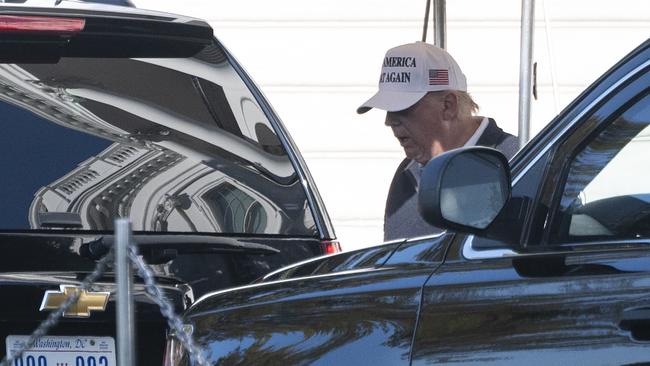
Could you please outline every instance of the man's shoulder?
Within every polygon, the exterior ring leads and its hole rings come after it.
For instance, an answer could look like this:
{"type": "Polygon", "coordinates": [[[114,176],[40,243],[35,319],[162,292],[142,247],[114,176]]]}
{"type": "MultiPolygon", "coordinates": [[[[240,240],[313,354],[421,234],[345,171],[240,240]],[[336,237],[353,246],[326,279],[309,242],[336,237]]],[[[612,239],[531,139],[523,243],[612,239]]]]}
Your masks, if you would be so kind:
{"type": "Polygon", "coordinates": [[[477,142],[477,145],[492,147],[499,150],[509,159],[519,150],[519,142],[517,137],[506,132],[498,126],[495,120],[491,118],[488,118],[489,123],[485,130],[477,142]]]}

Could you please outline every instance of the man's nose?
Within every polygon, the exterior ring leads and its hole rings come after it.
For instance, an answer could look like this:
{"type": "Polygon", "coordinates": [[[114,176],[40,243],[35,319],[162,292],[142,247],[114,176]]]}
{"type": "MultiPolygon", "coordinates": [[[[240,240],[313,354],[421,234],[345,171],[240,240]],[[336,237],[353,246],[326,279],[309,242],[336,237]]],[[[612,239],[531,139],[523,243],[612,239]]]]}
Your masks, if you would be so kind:
{"type": "Polygon", "coordinates": [[[397,118],[389,113],[386,117],[385,120],[385,125],[389,127],[397,126],[401,125],[401,122],[399,118],[397,118]]]}

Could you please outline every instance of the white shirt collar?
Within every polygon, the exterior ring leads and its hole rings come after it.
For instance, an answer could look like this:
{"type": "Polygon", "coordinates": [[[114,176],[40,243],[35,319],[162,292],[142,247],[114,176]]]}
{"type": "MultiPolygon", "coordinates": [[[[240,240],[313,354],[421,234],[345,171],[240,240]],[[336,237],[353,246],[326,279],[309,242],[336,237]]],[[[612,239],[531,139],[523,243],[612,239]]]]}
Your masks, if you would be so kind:
{"type": "Polygon", "coordinates": [[[483,117],[483,119],[480,124],[476,131],[474,133],[464,145],[463,147],[475,146],[481,136],[487,127],[489,123],[489,121],[487,117],[483,117]]]}

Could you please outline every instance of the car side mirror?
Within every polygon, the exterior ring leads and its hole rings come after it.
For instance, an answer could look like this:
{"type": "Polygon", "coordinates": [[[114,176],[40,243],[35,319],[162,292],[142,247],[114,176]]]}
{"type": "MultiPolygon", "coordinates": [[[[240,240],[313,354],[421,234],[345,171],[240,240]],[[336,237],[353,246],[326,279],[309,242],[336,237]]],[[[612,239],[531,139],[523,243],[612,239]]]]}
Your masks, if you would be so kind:
{"type": "Polygon", "coordinates": [[[423,219],[432,225],[443,228],[476,234],[481,234],[489,227],[506,205],[511,196],[510,172],[508,162],[504,155],[495,149],[483,147],[470,147],[452,150],[444,153],[431,160],[424,168],[420,180],[418,208],[423,219]]]}

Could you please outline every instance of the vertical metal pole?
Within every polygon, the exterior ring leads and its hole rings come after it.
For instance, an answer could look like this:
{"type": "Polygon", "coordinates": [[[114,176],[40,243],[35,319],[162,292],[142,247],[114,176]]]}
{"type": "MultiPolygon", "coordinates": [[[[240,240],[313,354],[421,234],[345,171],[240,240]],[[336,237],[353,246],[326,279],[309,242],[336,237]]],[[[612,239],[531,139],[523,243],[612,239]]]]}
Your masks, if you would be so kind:
{"type": "Polygon", "coordinates": [[[518,135],[520,147],[529,141],[530,135],[531,99],[532,91],[532,62],[533,44],[534,22],[534,0],[522,0],[521,27],[520,58],[519,106],[518,117],[518,135]]]}
{"type": "Polygon", "coordinates": [[[441,48],[446,49],[446,0],[434,0],[434,44],[441,48]]]}
{"type": "Polygon", "coordinates": [[[116,316],[117,320],[118,366],[135,366],[135,350],[134,343],[135,327],[132,291],[132,278],[131,267],[128,255],[129,246],[131,242],[131,225],[129,219],[117,219],[115,222],[115,262],[117,281],[117,309],[116,316]]]}
{"type": "Polygon", "coordinates": [[[426,42],[428,25],[429,25],[429,18],[430,10],[431,0],[426,0],[426,4],[424,22],[422,38],[422,42],[426,42]]]}

